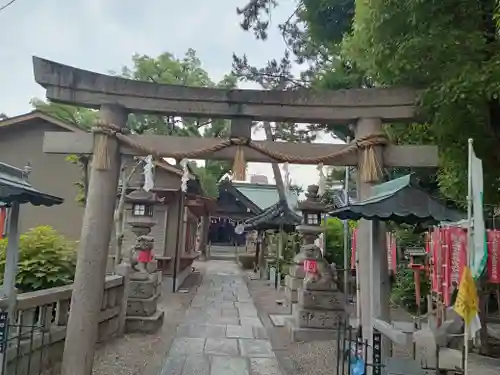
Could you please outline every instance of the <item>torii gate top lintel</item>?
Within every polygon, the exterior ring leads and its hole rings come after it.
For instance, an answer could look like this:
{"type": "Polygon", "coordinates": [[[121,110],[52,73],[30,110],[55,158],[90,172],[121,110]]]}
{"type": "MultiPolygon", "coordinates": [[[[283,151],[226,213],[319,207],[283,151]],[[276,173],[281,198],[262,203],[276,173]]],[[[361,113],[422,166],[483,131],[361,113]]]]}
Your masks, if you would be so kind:
{"type": "Polygon", "coordinates": [[[270,121],[346,123],[355,121],[359,118],[379,118],[387,122],[402,121],[409,121],[415,117],[415,105],[417,94],[415,90],[404,88],[378,88],[339,90],[335,91],[304,89],[282,91],[278,90],[233,90],[162,84],[134,80],[87,71],[34,56],[33,61],[35,81],[46,89],[47,98],[53,101],[93,108],[99,108],[102,104],[116,103],[131,112],[142,113],[159,113],[167,115],[194,116],[216,118],[229,118],[248,117],[255,121],[266,120],[270,121]]]}
{"type": "MultiPolygon", "coordinates": [[[[340,90],[336,91],[302,90],[231,90],[180,86],[145,82],[101,74],[34,57],[33,59],[35,80],[46,89],[48,98],[52,101],[97,108],[113,103],[127,112],[160,113],[169,115],[232,118],[231,137],[249,138],[252,120],[275,120],[333,122],[357,122],[360,117],[391,121],[408,121],[414,117],[416,92],[410,89],[392,88],[340,90]]],[[[285,161],[284,154],[295,155],[289,162],[303,164],[315,164],[322,162],[326,165],[358,165],[358,159],[355,153],[344,152],[345,145],[281,143],[252,141],[253,147],[244,144],[246,161],[262,162],[285,161]],[[335,155],[335,157],[324,157],[319,161],[323,155],[335,155]]],[[[136,143],[144,146],[142,150],[124,145],[121,149],[123,153],[142,154],[149,153],[144,149],[155,150],[159,156],[178,158],[184,151],[186,157],[203,159],[206,155],[212,159],[233,160],[239,147],[234,145],[219,147],[220,139],[207,139],[147,136],[130,136],[136,143]],[[192,151],[206,150],[201,153],[192,151]]],[[[384,163],[388,166],[437,166],[437,148],[433,146],[391,146],[384,149],[384,163]]],[[[72,153],[87,154],[93,151],[93,138],[91,134],[77,136],[69,133],[48,133],[45,138],[44,151],[50,153],[72,153]]]]}

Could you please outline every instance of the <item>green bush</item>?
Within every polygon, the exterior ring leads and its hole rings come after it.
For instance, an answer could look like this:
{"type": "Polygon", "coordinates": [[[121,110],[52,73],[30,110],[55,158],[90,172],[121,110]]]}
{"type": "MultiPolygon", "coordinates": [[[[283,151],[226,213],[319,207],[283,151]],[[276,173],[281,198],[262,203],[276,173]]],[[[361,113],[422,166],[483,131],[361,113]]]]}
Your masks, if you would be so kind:
{"type": "MultiPolygon", "coordinates": [[[[20,236],[19,245],[19,255],[18,272],[16,278],[16,285],[20,292],[27,292],[50,288],[69,284],[73,282],[76,263],[75,243],[69,241],[59,234],[50,226],[40,226],[30,230],[24,234],[20,236]]],[[[5,270],[7,239],[2,239],[0,242],[0,276],[3,281],[3,275],[5,270]]]]}
{"type": "MultiPolygon", "coordinates": [[[[336,218],[328,218],[326,224],[326,244],[325,259],[330,263],[335,263],[337,268],[343,268],[344,256],[344,225],[342,221],[336,218]]],[[[348,236],[348,258],[351,254],[350,243],[350,238],[352,231],[350,228],[348,236]]],[[[350,266],[350,261],[348,262],[349,266],[350,266]]]]}
{"type": "MultiPolygon", "coordinates": [[[[392,287],[391,296],[392,302],[407,311],[413,313],[417,311],[416,297],[415,292],[414,271],[408,268],[407,264],[399,265],[395,277],[395,281],[392,287]]],[[[426,311],[427,300],[426,297],[429,293],[430,287],[429,281],[424,272],[421,272],[420,286],[421,288],[421,297],[420,302],[422,311],[426,311]]]]}

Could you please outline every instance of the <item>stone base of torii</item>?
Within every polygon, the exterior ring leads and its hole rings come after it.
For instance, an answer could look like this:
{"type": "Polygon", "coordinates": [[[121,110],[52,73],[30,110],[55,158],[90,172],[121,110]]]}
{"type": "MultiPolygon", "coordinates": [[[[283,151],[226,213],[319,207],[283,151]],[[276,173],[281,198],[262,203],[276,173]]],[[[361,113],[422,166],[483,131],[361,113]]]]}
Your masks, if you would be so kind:
{"type": "MultiPolygon", "coordinates": [[[[247,162],[285,162],[301,164],[347,165],[358,167],[359,175],[358,191],[361,199],[367,198],[370,186],[382,180],[382,167],[437,166],[437,148],[433,146],[385,146],[387,141],[382,135],[382,121],[410,121],[415,115],[416,92],[404,89],[368,89],[321,92],[303,90],[293,91],[227,90],[158,85],[89,72],[34,57],[35,80],[47,89],[47,96],[51,101],[68,103],[100,109],[100,122],[95,134],[47,133],[44,142],[44,151],[49,153],[70,154],[94,154],[89,186],[87,206],[85,211],[62,368],[62,375],[91,375],[97,329],[97,316],[101,302],[107,255],[120,168],[120,154],[147,155],[162,157],[233,160],[239,148],[244,147],[247,162]],[[129,112],[163,113],[176,116],[237,118],[238,127],[231,127],[231,140],[189,138],[143,135],[126,135],[125,131],[127,116],[129,112]],[[356,123],[356,140],[348,145],[330,145],[252,141],[249,136],[252,121],[267,120],[275,121],[356,123]]],[[[390,322],[387,262],[384,229],[382,224],[362,220],[359,225],[358,244],[363,333],[366,339],[371,340],[372,316],[390,322]]]]}

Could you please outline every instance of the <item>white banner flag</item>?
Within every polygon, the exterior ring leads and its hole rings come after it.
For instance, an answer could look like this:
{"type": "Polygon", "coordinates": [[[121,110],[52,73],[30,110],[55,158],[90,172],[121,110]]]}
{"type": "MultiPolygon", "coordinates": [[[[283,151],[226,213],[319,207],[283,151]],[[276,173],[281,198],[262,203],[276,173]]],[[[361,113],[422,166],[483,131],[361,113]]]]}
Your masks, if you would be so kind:
{"type": "Polygon", "coordinates": [[[475,155],[472,143],[470,143],[469,153],[471,153],[470,158],[470,175],[472,191],[472,239],[471,247],[469,250],[469,262],[471,271],[473,278],[477,280],[482,274],[486,266],[488,253],[483,209],[484,205],[483,198],[484,189],[483,182],[483,174],[482,161],[475,155]]]}

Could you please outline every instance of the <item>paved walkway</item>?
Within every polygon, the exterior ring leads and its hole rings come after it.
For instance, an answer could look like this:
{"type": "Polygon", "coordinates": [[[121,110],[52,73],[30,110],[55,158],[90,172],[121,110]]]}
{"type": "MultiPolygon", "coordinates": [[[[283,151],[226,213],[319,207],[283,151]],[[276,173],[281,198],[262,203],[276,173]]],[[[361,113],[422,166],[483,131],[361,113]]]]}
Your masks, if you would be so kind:
{"type": "Polygon", "coordinates": [[[281,375],[277,361],[265,329],[260,320],[246,284],[236,264],[223,261],[210,261],[207,265],[206,274],[187,312],[184,323],[178,327],[176,336],[159,375],[281,375]]]}

